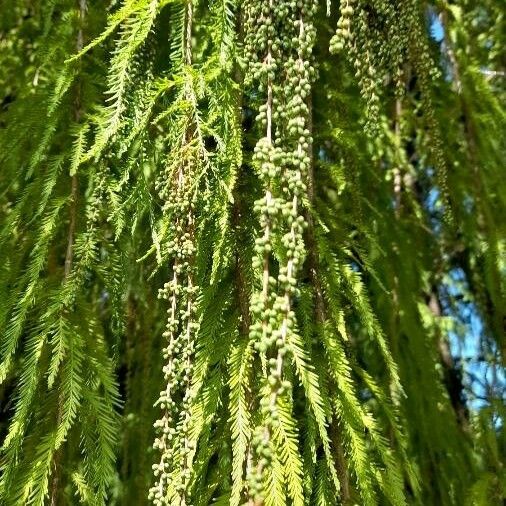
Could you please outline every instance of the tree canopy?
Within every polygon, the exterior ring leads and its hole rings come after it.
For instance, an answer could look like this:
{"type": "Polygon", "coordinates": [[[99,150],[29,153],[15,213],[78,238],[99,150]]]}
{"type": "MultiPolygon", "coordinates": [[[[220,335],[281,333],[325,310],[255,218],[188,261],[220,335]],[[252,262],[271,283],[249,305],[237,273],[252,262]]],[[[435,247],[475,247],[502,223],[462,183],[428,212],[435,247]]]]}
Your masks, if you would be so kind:
{"type": "Polygon", "coordinates": [[[506,53],[505,6],[501,0],[0,0],[0,504],[6,505],[334,506],[373,505],[496,506],[506,500],[505,374],[506,270],[506,53]]]}

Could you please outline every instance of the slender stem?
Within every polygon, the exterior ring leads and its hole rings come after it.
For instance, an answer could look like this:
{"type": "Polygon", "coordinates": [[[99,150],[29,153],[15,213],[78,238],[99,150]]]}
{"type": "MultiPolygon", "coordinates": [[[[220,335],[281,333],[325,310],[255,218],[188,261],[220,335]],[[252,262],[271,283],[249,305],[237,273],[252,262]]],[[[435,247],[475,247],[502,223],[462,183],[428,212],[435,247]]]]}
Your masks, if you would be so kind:
{"type": "MultiPolygon", "coordinates": [[[[470,433],[469,418],[469,412],[463,397],[464,387],[462,380],[452,355],[448,341],[439,331],[438,340],[437,338],[440,360],[443,369],[444,381],[458,424],[464,432],[470,433]]],[[[441,304],[435,287],[433,287],[429,299],[428,306],[435,318],[440,318],[442,315],[441,304]]]]}
{"type": "MultiPolygon", "coordinates": [[[[310,209],[306,214],[306,220],[308,225],[306,235],[306,241],[308,256],[309,282],[313,289],[314,317],[318,328],[322,329],[327,319],[327,310],[321,281],[319,273],[320,269],[318,248],[316,238],[315,224],[314,217],[310,210],[315,208],[316,202],[315,169],[314,164],[313,148],[312,143],[309,147],[310,162],[308,170],[308,198],[310,209]]],[[[340,492],[340,497],[342,504],[347,504],[350,499],[350,486],[346,460],[343,443],[342,432],[338,424],[337,420],[333,420],[330,425],[330,434],[333,447],[335,452],[334,457],[337,473],[341,487],[340,492]]],[[[309,119],[308,124],[308,128],[311,134],[313,130],[312,107],[312,100],[310,96],[308,101],[309,119]]]]}
{"type": "MultiPolygon", "coordinates": [[[[72,270],[74,255],[74,239],[76,226],[78,199],[78,179],[75,173],[71,178],[71,188],[69,218],[69,225],[67,237],[67,245],[64,266],[64,283],[68,278],[72,270]]],[[[63,448],[61,445],[56,451],[53,460],[53,470],[50,487],[50,502],[51,506],[55,506],[59,503],[61,472],[61,463],[63,456],[63,448]]],[[[78,19],[79,27],[77,33],[76,50],[79,54],[84,45],[83,23],[87,7],[86,0],[79,0],[78,5],[78,19]]],[[[74,106],[74,119],[77,123],[81,120],[82,114],[81,84],[78,80],[76,87],[74,106]]],[[[60,394],[58,400],[58,404],[56,422],[56,427],[59,428],[63,415],[63,405],[65,401],[64,396],[60,394]]]]}
{"type": "Polygon", "coordinates": [[[70,216],[70,220],[67,239],[67,247],[64,268],[64,274],[65,280],[71,274],[74,252],[74,239],[76,224],[77,206],[78,184],[77,175],[73,175],[71,179],[71,193],[70,216]]]}
{"type": "MultiPolygon", "coordinates": [[[[394,200],[395,198],[395,211],[397,217],[400,213],[402,190],[402,177],[400,165],[401,161],[399,156],[398,159],[393,168],[394,200]]],[[[395,101],[394,124],[394,131],[397,154],[401,152],[402,138],[401,122],[402,112],[402,100],[398,97],[395,101]]]]}

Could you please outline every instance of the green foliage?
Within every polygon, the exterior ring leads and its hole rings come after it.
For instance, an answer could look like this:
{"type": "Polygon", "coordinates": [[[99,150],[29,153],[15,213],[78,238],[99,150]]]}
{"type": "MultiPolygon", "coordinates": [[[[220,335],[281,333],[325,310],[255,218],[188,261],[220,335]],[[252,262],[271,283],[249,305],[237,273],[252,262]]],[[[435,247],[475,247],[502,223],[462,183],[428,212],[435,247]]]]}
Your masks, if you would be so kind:
{"type": "Polygon", "coordinates": [[[506,136],[504,11],[499,1],[309,0],[109,0],[1,0],[0,31],[0,503],[4,505],[245,505],[251,506],[418,505],[497,505],[506,499],[504,409],[506,274],[506,191],[502,170],[506,136]]]}

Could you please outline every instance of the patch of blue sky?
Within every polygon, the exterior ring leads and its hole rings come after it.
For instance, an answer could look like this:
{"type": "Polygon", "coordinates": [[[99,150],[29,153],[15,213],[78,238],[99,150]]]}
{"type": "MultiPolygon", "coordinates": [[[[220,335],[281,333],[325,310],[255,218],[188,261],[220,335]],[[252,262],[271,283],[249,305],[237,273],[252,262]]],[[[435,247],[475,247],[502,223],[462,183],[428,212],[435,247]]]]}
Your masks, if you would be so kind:
{"type": "Polygon", "coordinates": [[[449,280],[445,287],[449,295],[457,300],[453,307],[447,308],[447,314],[455,320],[460,326],[461,332],[449,331],[449,339],[451,351],[456,361],[462,365],[464,374],[464,383],[468,390],[468,405],[471,410],[478,410],[488,405],[488,397],[502,397],[506,391],[506,376],[503,368],[493,363],[493,356],[496,352],[495,346],[486,340],[484,326],[477,307],[474,302],[466,298],[465,293],[467,291],[465,275],[462,269],[456,268],[449,272],[449,280]],[[485,341],[488,346],[484,346],[485,341]]]}
{"type": "Polygon", "coordinates": [[[433,39],[438,42],[442,42],[444,38],[444,28],[441,22],[441,21],[437,15],[433,15],[432,17],[431,15],[430,26],[430,32],[433,39]]]}

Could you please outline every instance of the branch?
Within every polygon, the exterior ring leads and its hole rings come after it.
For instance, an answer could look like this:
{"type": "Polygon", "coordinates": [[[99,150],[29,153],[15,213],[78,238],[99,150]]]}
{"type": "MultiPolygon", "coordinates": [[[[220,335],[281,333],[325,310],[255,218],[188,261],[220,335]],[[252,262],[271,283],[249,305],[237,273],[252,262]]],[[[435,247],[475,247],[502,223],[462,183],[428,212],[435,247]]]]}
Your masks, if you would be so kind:
{"type": "MultiPolygon", "coordinates": [[[[74,238],[75,234],[77,210],[78,184],[77,174],[73,174],[71,178],[70,221],[67,237],[67,246],[64,267],[64,282],[69,278],[72,268],[74,253],[74,238]]],[[[54,470],[51,478],[50,491],[50,502],[51,506],[56,506],[59,502],[59,494],[61,475],[61,461],[63,457],[63,449],[61,445],[55,453],[53,462],[54,470]]],[[[83,47],[83,26],[84,18],[87,6],[85,0],[79,0],[79,28],[77,34],[76,48],[79,53],[83,47]]],[[[76,94],[74,106],[74,117],[77,124],[80,120],[82,115],[81,90],[81,86],[78,81],[76,89],[76,94]]],[[[56,422],[56,427],[58,428],[62,419],[63,407],[65,400],[60,393],[58,401],[58,408],[56,422]]]]}

